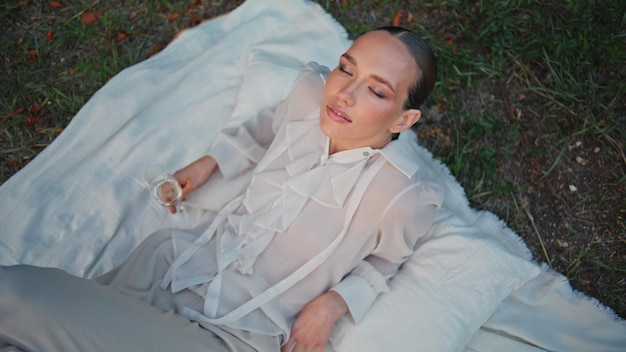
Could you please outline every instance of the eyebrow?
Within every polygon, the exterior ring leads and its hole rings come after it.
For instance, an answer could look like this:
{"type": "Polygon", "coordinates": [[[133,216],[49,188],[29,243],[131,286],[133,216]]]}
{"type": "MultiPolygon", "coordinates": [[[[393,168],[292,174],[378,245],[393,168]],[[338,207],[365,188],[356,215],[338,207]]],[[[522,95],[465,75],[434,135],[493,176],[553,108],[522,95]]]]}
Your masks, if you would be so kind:
{"type": "MultiPolygon", "coordinates": [[[[396,91],[392,84],[387,80],[379,75],[374,74],[369,77],[386,86],[387,86],[395,95],[396,91]]],[[[355,66],[358,66],[356,61],[352,56],[347,53],[344,53],[341,57],[345,58],[350,63],[355,66]]]]}

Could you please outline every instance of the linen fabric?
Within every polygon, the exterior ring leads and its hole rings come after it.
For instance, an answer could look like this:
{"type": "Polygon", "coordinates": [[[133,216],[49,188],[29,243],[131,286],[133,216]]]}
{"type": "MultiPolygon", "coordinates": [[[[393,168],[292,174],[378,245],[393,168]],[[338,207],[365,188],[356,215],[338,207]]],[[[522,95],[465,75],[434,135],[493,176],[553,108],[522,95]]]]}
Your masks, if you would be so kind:
{"type": "MultiPolygon", "coordinates": [[[[22,170],[0,187],[0,264],[7,265],[20,263],[57,267],[81,276],[96,277],[122,263],[137,245],[153,232],[174,227],[190,232],[224,205],[223,199],[232,200],[249,182],[249,172],[226,182],[219,173],[204,187],[187,199],[186,215],[171,216],[151,199],[141,178],[147,165],[158,162],[173,170],[187,164],[210,149],[219,128],[240,124],[284,99],[301,67],[311,60],[332,68],[350,43],[343,28],[316,4],[305,0],[248,0],[231,13],[187,30],[159,54],[116,75],[84,106],[61,135],[22,170]]],[[[401,312],[385,304],[395,296],[414,297],[414,291],[422,276],[428,277],[429,265],[420,262],[437,257],[444,261],[465,253],[460,250],[429,254],[426,245],[420,255],[412,255],[390,283],[390,292],[380,294],[358,326],[348,318],[339,323],[328,351],[379,351],[379,345],[400,346],[398,350],[421,351],[425,340],[430,339],[432,345],[457,346],[464,338],[447,341],[450,336],[473,334],[464,350],[483,352],[552,350],[557,351],[624,351],[626,344],[626,323],[597,301],[572,290],[563,276],[534,263],[526,246],[514,232],[492,214],[470,208],[463,190],[448,169],[416,142],[415,134],[400,136],[416,152],[421,180],[438,183],[445,191],[444,202],[431,231],[418,241],[418,246],[446,235],[455,228],[441,225],[461,224],[469,230],[461,233],[465,241],[487,241],[493,256],[513,254],[523,260],[510,262],[527,268],[528,262],[542,269],[538,276],[526,282],[501,302],[490,301],[486,306],[463,306],[465,299],[482,302],[466,290],[450,300],[450,306],[462,309],[458,315],[444,313],[422,318],[415,311],[429,311],[430,300],[406,299],[401,312]],[[402,325],[398,333],[381,334],[378,329],[402,325]],[[485,315],[490,315],[478,331],[471,331],[485,315]],[[456,326],[459,330],[452,329],[442,334],[440,326],[456,326]],[[470,319],[459,324],[456,316],[464,316],[470,319]],[[351,338],[352,333],[364,338],[362,342],[351,338]],[[409,275],[403,275],[404,268],[412,268],[409,275]]],[[[481,280],[479,289],[502,293],[497,280],[481,280]]],[[[426,295],[438,296],[439,285],[423,285],[418,288],[426,295]]],[[[459,280],[447,282],[446,292],[453,293],[456,285],[468,285],[459,275],[459,280]]],[[[498,258],[491,258],[485,277],[490,269],[500,273],[498,258]]],[[[516,267],[510,267],[516,278],[523,279],[516,267]]]]}
{"type": "MultiPolygon", "coordinates": [[[[151,233],[169,227],[194,227],[196,223],[185,215],[172,217],[153,201],[142,177],[148,166],[158,163],[173,171],[188,164],[210,149],[219,130],[252,118],[261,110],[275,106],[287,96],[300,69],[308,62],[314,61],[327,66],[335,66],[339,56],[350,44],[344,29],[316,4],[306,1],[279,1],[253,0],[246,2],[230,13],[183,32],[161,52],[139,64],[126,68],[106,83],[81,109],[62,133],[27,166],[0,187],[0,262],[5,265],[21,263],[57,267],[70,273],[88,277],[97,277],[123,262],[137,245],[151,233]],[[324,50],[320,50],[319,43],[324,43],[324,50]]],[[[232,199],[232,191],[215,177],[205,189],[212,197],[191,197],[186,204],[191,208],[212,211],[219,210],[225,199],[232,199]]]]}
{"type": "Polygon", "coordinates": [[[385,298],[372,307],[372,317],[382,314],[394,316],[394,324],[381,324],[367,315],[356,329],[350,329],[349,333],[342,331],[350,325],[340,325],[336,334],[337,341],[333,346],[339,350],[386,350],[401,351],[406,349],[406,340],[419,335],[417,343],[422,351],[462,351],[473,335],[507,296],[541,272],[537,266],[494,242],[483,239],[475,229],[460,222],[444,208],[437,213],[433,231],[443,234],[426,241],[418,247],[397,276],[390,281],[390,292],[385,294],[385,298]],[[402,338],[380,340],[367,338],[373,334],[390,335],[402,338]]]}
{"type": "MultiPolygon", "coordinates": [[[[173,292],[192,291],[204,299],[203,307],[181,307],[181,314],[204,325],[212,324],[288,338],[291,325],[305,304],[332,288],[344,298],[354,319],[360,320],[379,293],[388,291],[387,282],[412,252],[417,240],[427,232],[442,201],[441,188],[433,183],[424,183],[419,180],[415,156],[404,144],[404,139],[393,141],[380,150],[365,147],[328,155],[329,139],[319,128],[319,109],[328,68],[311,63],[303,68],[287,98],[274,110],[267,110],[238,127],[228,128],[218,135],[210,154],[217,158],[220,173],[227,179],[252,171],[249,187],[211,218],[206,230],[196,237],[178,229],[172,229],[174,256],[164,277],[152,278],[164,289],[170,287],[173,292]]],[[[138,276],[126,275],[128,283],[115,278],[117,286],[135,286],[134,281],[150,274],[139,271],[147,265],[137,266],[138,276]]],[[[132,262],[152,261],[163,254],[138,251],[145,259],[131,257],[132,262]]],[[[135,270],[124,265],[127,273],[135,270]]]]}

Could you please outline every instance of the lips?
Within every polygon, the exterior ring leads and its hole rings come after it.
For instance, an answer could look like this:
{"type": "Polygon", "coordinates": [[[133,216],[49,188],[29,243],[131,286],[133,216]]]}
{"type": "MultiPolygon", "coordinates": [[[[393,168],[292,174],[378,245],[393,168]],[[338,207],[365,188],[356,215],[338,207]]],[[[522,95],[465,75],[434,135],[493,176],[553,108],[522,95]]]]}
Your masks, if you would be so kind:
{"type": "Polygon", "coordinates": [[[348,117],[346,113],[336,108],[329,106],[327,106],[327,114],[332,120],[343,123],[352,123],[352,120],[348,117]]]}

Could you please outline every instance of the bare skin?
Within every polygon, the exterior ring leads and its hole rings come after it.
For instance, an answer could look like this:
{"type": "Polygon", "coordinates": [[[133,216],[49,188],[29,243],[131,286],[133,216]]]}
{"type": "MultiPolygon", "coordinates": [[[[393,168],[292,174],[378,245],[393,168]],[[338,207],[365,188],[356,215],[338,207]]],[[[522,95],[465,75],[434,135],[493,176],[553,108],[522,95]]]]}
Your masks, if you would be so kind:
{"type": "MultiPolygon", "coordinates": [[[[174,173],[174,177],[178,180],[183,190],[183,194],[182,199],[185,199],[187,195],[206,183],[214,172],[218,169],[217,161],[212,156],[206,155],[174,173]]],[[[176,213],[176,207],[172,205],[169,209],[172,214],[176,213]]]]}
{"type": "Polygon", "coordinates": [[[316,351],[320,352],[323,351],[332,334],[335,323],[348,312],[348,307],[342,297],[336,291],[327,291],[306,305],[292,326],[290,338],[281,350],[281,352],[298,351],[309,352],[316,351]]]}

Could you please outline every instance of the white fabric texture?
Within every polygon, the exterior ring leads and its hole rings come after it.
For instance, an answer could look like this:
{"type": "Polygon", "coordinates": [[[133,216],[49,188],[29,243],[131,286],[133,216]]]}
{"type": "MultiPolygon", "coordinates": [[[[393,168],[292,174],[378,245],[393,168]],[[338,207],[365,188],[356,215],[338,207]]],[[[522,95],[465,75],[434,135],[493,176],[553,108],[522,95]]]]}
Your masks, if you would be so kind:
{"type": "Polygon", "coordinates": [[[181,314],[194,320],[273,335],[289,336],[291,324],[306,304],[331,288],[343,296],[355,321],[361,318],[379,293],[388,291],[387,282],[412,252],[417,240],[427,232],[442,201],[443,193],[437,184],[420,182],[416,161],[417,153],[410,145],[415,136],[399,138],[380,149],[365,147],[328,154],[330,141],[320,128],[320,106],[328,68],[310,62],[301,70],[287,98],[272,111],[264,110],[240,126],[224,129],[209,152],[217,161],[220,174],[228,178],[252,171],[251,181],[245,191],[222,208],[217,214],[207,214],[212,220],[201,235],[194,237],[173,230],[175,257],[160,285],[164,289],[170,286],[174,292],[189,288],[207,297],[201,316],[195,310],[183,309],[181,314]]]}
{"type": "MultiPolygon", "coordinates": [[[[343,29],[317,5],[303,0],[249,0],[233,12],[186,31],[160,54],[125,70],[108,82],[79,112],[62,134],[26,167],[0,187],[0,265],[23,264],[57,267],[79,276],[94,277],[122,262],[145,236],[164,227],[194,227],[193,219],[165,216],[162,208],[151,200],[141,178],[146,167],[157,161],[175,171],[209,150],[218,129],[245,120],[284,98],[301,67],[312,60],[332,68],[350,43],[343,29]]],[[[431,231],[396,277],[390,283],[391,292],[380,296],[358,326],[346,318],[338,324],[329,351],[539,351],[626,351],[626,324],[598,302],[572,290],[562,276],[533,262],[527,247],[493,214],[471,210],[463,191],[446,168],[415,142],[411,144],[419,156],[420,178],[437,183],[446,190],[444,204],[431,231]]],[[[188,200],[189,205],[215,211],[247,181],[244,176],[224,188],[224,180],[218,177],[188,200]]]]}
{"type": "Polygon", "coordinates": [[[406,346],[405,341],[419,335],[419,350],[430,351],[461,351],[472,335],[504,299],[524,283],[538,274],[539,270],[534,264],[501,248],[497,242],[480,238],[481,234],[473,227],[465,224],[444,210],[439,212],[434,231],[441,234],[424,242],[392,281],[389,293],[370,310],[371,317],[389,315],[394,317],[393,324],[381,324],[367,315],[363,322],[344,337],[340,328],[336,335],[341,337],[336,347],[341,350],[379,350],[401,351],[406,346]],[[378,335],[403,336],[403,338],[389,341],[366,338],[378,335]],[[422,335],[419,331],[428,332],[422,335]]]}

